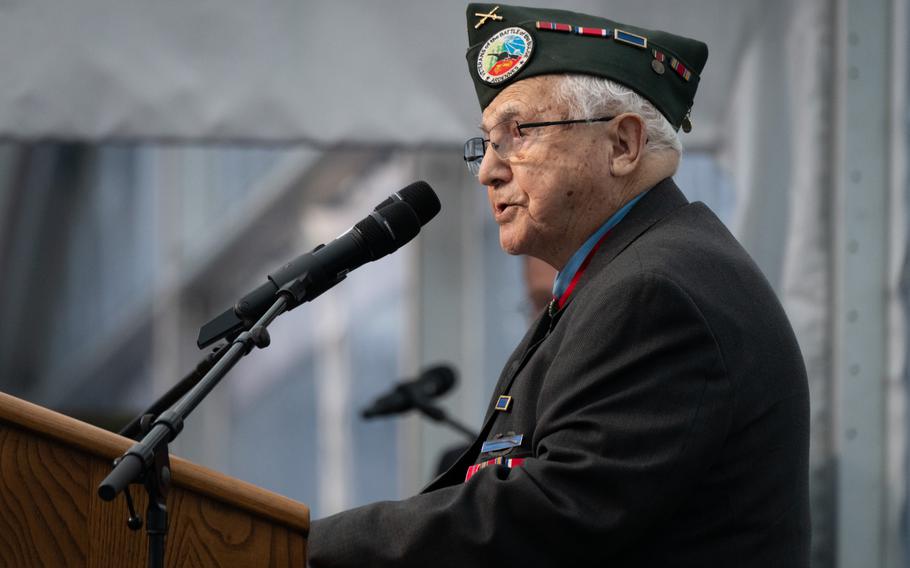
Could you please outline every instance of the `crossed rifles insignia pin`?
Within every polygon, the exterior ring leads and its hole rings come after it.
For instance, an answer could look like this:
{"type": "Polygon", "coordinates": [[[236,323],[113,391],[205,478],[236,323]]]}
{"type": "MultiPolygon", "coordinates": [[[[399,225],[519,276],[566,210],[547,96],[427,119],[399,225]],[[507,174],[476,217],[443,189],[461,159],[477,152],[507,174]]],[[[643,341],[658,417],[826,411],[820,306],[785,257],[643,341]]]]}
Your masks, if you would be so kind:
{"type": "Polygon", "coordinates": [[[475,24],[474,28],[478,29],[488,21],[486,20],[501,21],[504,19],[502,16],[496,14],[496,12],[499,8],[499,6],[496,6],[488,13],[479,12],[474,14],[477,17],[481,19],[475,24]]]}

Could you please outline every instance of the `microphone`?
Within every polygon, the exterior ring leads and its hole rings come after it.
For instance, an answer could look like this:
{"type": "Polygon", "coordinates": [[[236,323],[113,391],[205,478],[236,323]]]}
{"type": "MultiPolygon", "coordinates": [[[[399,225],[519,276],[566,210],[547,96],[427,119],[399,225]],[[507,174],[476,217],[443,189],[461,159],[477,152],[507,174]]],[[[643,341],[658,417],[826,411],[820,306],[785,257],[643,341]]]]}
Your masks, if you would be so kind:
{"type": "MultiPolygon", "coordinates": [[[[368,262],[377,260],[393,252],[411,240],[420,232],[420,222],[415,212],[406,202],[395,202],[371,213],[352,228],[326,245],[319,245],[312,251],[299,256],[268,275],[269,284],[273,286],[276,292],[296,279],[303,278],[308,280],[302,302],[310,301],[343,280],[349,272],[368,262]]],[[[241,303],[234,309],[244,316],[249,308],[241,303]]]]}
{"type": "Polygon", "coordinates": [[[379,397],[368,407],[362,410],[361,414],[363,418],[368,419],[376,417],[401,413],[416,408],[422,408],[432,398],[438,397],[449,391],[456,383],[455,371],[449,365],[439,365],[424,370],[417,379],[399,383],[388,393],[379,397]]]}
{"type": "Polygon", "coordinates": [[[417,181],[402,189],[394,193],[377,205],[374,211],[378,210],[397,201],[403,201],[411,206],[419,218],[421,226],[425,225],[432,218],[440,211],[440,204],[435,194],[427,183],[423,181],[417,181]]]}
{"type": "Polygon", "coordinates": [[[372,213],[349,231],[325,247],[319,246],[311,253],[300,256],[269,276],[271,282],[279,282],[283,279],[292,280],[306,269],[311,256],[321,254],[323,262],[337,268],[343,279],[347,273],[367,262],[377,260],[396,250],[414,238],[419,232],[420,228],[437,215],[442,207],[433,189],[425,181],[417,181],[394,193],[377,205],[372,213]],[[348,235],[352,237],[342,246],[341,241],[348,235]],[[335,247],[330,257],[328,247],[335,247]],[[385,236],[378,231],[385,228],[385,236]]]}
{"type": "Polygon", "coordinates": [[[272,305],[279,290],[301,278],[304,287],[301,294],[295,294],[298,300],[290,309],[301,303],[311,301],[344,279],[349,272],[368,262],[377,260],[393,252],[411,240],[419,233],[420,227],[431,219],[440,211],[441,205],[436,195],[426,182],[419,181],[411,184],[380,203],[377,208],[348,231],[326,245],[321,245],[289,262],[268,275],[268,281],[241,298],[234,306],[202,326],[196,342],[200,349],[234,333],[238,333],[262,315],[272,305]]]}

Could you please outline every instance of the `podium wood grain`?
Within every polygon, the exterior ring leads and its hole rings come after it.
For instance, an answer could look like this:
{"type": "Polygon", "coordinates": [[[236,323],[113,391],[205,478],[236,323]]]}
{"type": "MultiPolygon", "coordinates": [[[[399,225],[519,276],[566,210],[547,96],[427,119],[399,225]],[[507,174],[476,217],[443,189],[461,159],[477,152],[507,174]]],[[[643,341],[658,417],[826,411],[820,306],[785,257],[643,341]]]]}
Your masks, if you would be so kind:
{"type": "MultiPolygon", "coordinates": [[[[110,470],[111,461],[129,447],[132,441],[67,417],[0,393],[0,567],[145,567],[148,543],[144,530],[133,532],[126,527],[127,508],[123,497],[107,503],[98,498],[95,489],[110,470]]],[[[167,565],[185,567],[304,567],[309,515],[306,505],[172,456],[173,483],[168,499],[169,526],[166,554],[167,565]]],[[[145,515],[145,492],[135,485],[132,489],[138,514],[145,515]]]]}

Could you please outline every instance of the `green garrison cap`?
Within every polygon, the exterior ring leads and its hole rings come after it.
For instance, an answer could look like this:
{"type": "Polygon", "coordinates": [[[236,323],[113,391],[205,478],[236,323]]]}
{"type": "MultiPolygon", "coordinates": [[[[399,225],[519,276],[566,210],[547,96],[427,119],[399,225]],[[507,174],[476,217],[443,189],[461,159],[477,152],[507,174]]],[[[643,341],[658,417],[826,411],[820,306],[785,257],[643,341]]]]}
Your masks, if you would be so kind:
{"type": "Polygon", "coordinates": [[[469,4],[467,10],[469,46],[466,56],[481,108],[486,108],[502,89],[517,80],[544,74],[577,73],[604,77],[627,86],[653,103],[677,130],[682,126],[687,132],[691,127],[688,116],[708,53],[707,44],[665,32],[634,27],[603,18],[568,11],[492,4],[469,4]]]}

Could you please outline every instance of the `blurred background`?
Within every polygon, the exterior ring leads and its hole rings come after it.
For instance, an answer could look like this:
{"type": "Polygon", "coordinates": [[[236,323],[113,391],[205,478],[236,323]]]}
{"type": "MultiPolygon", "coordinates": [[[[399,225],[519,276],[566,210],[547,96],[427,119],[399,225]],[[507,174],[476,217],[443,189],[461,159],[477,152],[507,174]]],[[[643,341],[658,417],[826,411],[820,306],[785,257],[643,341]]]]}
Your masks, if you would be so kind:
{"type": "MultiPolygon", "coordinates": [[[[191,416],[172,450],[177,454],[309,504],[315,518],[372,501],[410,496],[431,478],[441,452],[462,440],[457,433],[414,414],[364,422],[359,411],[395,383],[441,361],[455,366],[461,382],[441,403],[453,418],[478,429],[499,370],[534,314],[525,294],[521,260],[502,254],[484,192],[462,164],[462,142],[478,132],[479,110],[466,69],[465,3],[448,0],[152,2],[0,0],[0,390],[115,431],[192,369],[206,353],[195,346],[197,331],[287,260],[345,231],[390,193],[421,178],[438,192],[444,208],[413,243],[387,258],[359,269],[339,286],[274,323],[271,346],[244,359],[191,416]]],[[[690,199],[707,202],[750,251],[778,293],[797,332],[809,371],[812,406],[813,565],[819,567],[909,566],[907,447],[908,189],[908,0],[566,0],[560,7],[702,39],[710,49],[677,182],[690,199]]]]}

